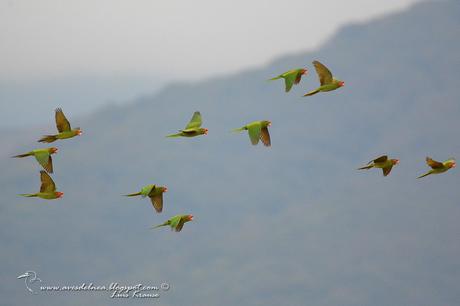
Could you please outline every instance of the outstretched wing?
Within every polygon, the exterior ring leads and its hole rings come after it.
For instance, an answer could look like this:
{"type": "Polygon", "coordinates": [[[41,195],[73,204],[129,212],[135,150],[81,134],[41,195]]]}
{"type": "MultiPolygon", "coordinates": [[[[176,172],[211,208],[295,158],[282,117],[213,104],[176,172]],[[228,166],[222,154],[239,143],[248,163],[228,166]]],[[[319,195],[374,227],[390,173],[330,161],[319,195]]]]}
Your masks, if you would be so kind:
{"type": "Polygon", "coordinates": [[[35,157],[39,164],[49,173],[53,173],[53,168],[51,155],[46,151],[42,152],[39,152],[35,153],[35,157]]]}
{"type": "Polygon", "coordinates": [[[68,131],[71,131],[71,127],[69,122],[65,116],[61,108],[57,108],[55,111],[55,119],[57,128],[60,133],[68,131]]]}
{"type": "Polygon", "coordinates": [[[151,196],[149,196],[152,204],[156,212],[160,213],[162,212],[163,204],[163,197],[162,193],[159,194],[151,196]]]}
{"type": "Polygon", "coordinates": [[[314,61],[313,64],[315,68],[319,78],[321,86],[322,85],[324,85],[332,83],[333,79],[332,73],[329,70],[329,69],[318,61],[314,61]]]}
{"type": "Polygon", "coordinates": [[[190,121],[185,128],[185,130],[194,128],[198,128],[201,127],[202,123],[202,120],[201,115],[199,111],[195,111],[190,121]]]}
{"type": "Polygon", "coordinates": [[[444,164],[440,162],[434,160],[429,157],[427,157],[426,160],[427,165],[431,167],[433,169],[439,169],[444,168],[444,164]]]}
{"type": "Polygon", "coordinates": [[[260,124],[256,124],[249,126],[248,127],[248,132],[252,145],[257,145],[261,136],[261,124],[259,123],[260,124]]]}
{"type": "Polygon", "coordinates": [[[40,171],[41,176],[40,179],[41,179],[41,183],[40,192],[44,193],[53,192],[56,190],[56,187],[54,182],[50,176],[43,170],[40,171]]]}
{"type": "Polygon", "coordinates": [[[391,172],[392,168],[392,166],[387,167],[383,168],[382,167],[383,173],[383,175],[386,176],[391,172]]]}
{"type": "Polygon", "coordinates": [[[175,231],[178,232],[180,232],[182,229],[185,223],[185,217],[181,217],[176,227],[175,226],[175,231]]]}
{"type": "Polygon", "coordinates": [[[296,83],[297,75],[298,74],[296,70],[292,71],[291,71],[285,74],[284,78],[285,80],[285,91],[288,92],[291,90],[292,86],[296,83]]]}
{"type": "Polygon", "coordinates": [[[381,156],[369,162],[369,164],[373,162],[376,163],[382,163],[387,161],[388,160],[388,156],[386,155],[382,155],[384,156],[381,156]]]}
{"type": "Polygon", "coordinates": [[[260,139],[264,145],[268,147],[271,146],[271,142],[269,132],[267,127],[261,128],[260,139]]]}

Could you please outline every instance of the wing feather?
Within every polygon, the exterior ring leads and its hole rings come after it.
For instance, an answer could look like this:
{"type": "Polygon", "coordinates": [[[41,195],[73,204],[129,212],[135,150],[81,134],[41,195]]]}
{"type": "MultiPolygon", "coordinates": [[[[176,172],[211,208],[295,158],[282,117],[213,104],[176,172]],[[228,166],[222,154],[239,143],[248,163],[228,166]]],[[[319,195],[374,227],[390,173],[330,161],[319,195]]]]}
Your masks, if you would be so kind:
{"type": "Polygon", "coordinates": [[[69,122],[65,116],[61,108],[57,108],[55,111],[55,119],[57,128],[60,133],[68,131],[71,131],[71,127],[69,122]]]}
{"type": "Polygon", "coordinates": [[[314,61],[313,64],[318,75],[320,82],[321,85],[324,85],[332,83],[333,79],[332,73],[329,70],[329,69],[318,61],[314,61]]]}

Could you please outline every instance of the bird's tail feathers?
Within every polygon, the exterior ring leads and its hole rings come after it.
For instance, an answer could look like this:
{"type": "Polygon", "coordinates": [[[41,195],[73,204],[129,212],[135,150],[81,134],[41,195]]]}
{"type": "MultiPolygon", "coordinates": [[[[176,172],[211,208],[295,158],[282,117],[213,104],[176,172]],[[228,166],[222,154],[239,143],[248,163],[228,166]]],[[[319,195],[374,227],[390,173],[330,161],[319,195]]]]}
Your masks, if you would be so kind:
{"type": "Polygon", "coordinates": [[[367,169],[365,170],[373,168],[373,165],[368,165],[370,166],[366,166],[358,168],[357,170],[360,170],[367,169]]]}
{"type": "Polygon", "coordinates": [[[47,143],[51,143],[57,140],[57,136],[55,135],[47,135],[43,136],[40,140],[37,141],[40,142],[47,143]]]}
{"type": "Polygon", "coordinates": [[[234,129],[231,131],[236,132],[240,132],[246,130],[246,128],[245,127],[241,127],[241,128],[234,129]]]}
{"type": "Polygon", "coordinates": [[[155,229],[160,227],[169,225],[169,221],[164,222],[163,224],[155,225],[157,226],[152,226],[151,229],[155,229]]]}
{"type": "Polygon", "coordinates": [[[21,154],[13,156],[11,157],[14,158],[21,158],[33,155],[32,153],[24,153],[26,154],[21,154]]]}
{"type": "Polygon", "coordinates": [[[134,193],[123,195],[126,196],[130,197],[137,196],[141,195],[141,192],[136,192],[138,193],[134,193]]]}
{"type": "Polygon", "coordinates": [[[321,90],[317,89],[312,91],[311,91],[305,94],[304,93],[304,97],[307,96],[311,96],[319,92],[321,90]]]}
{"type": "Polygon", "coordinates": [[[35,194],[19,194],[20,196],[29,197],[36,197],[39,195],[35,194]]]}
{"type": "Polygon", "coordinates": [[[266,80],[268,81],[277,80],[283,78],[280,76],[279,76],[266,80]]]}
{"type": "Polygon", "coordinates": [[[165,136],[169,138],[175,137],[179,137],[182,135],[179,133],[175,134],[172,134],[165,136]]]}
{"type": "Polygon", "coordinates": [[[422,178],[431,174],[433,173],[430,171],[416,178],[418,179],[422,178]]]}

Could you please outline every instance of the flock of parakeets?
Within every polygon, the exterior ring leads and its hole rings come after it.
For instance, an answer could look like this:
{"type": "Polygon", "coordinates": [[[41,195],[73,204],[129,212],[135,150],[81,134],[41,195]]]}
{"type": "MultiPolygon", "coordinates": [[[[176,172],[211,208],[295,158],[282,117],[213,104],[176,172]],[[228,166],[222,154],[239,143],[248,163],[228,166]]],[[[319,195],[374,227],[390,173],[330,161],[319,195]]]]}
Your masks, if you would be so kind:
{"type": "MultiPolygon", "coordinates": [[[[49,200],[61,198],[64,193],[56,191],[56,185],[48,173],[53,173],[52,154],[58,153],[58,149],[54,147],[42,149],[37,149],[24,154],[17,155],[12,157],[20,158],[30,156],[34,156],[38,162],[45,170],[40,171],[41,186],[39,192],[30,194],[21,194],[21,196],[30,197],[38,197],[49,200]]],[[[242,127],[232,130],[236,132],[247,131],[252,145],[257,145],[260,141],[267,147],[271,146],[270,135],[268,129],[272,122],[266,120],[250,122],[242,127]]],[[[72,129],[62,110],[59,108],[55,110],[55,118],[57,129],[59,133],[55,135],[45,135],[38,142],[51,143],[57,140],[66,139],[82,135],[82,130],[79,128],[72,129]]],[[[334,78],[329,69],[318,61],[314,61],[313,64],[318,75],[320,83],[318,88],[307,93],[303,96],[311,96],[321,92],[325,92],[332,91],[344,86],[344,82],[334,78]]],[[[131,197],[136,196],[149,197],[154,208],[157,213],[161,213],[163,209],[163,193],[168,191],[165,186],[147,185],[140,190],[140,192],[125,195],[131,197]]],[[[179,132],[165,137],[193,137],[201,135],[207,135],[208,129],[201,127],[202,123],[201,113],[197,111],[193,115],[190,121],[184,129],[177,131],[179,132]]],[[[385,155],[371,161],[365,166],[357,169],[359,170],[377,168],[382,169],[384,177],[389,175],[393,167],[399,163],[399,159],[390,159],[385,155]]],[[[302,77],[308,73],[308,70],[304,68],[290,70],[269,80],[285,79],[285,91],[289,92],[294,84],[299,84],[302,77]]],[[[417,178],[421,178],[433,174],[443,173],[456,166],[456,161],[452,158],[440,163],[427,156],[426,163],[432,169],[417,178]]],[[[185,223],[193,220],[193,216],[189,214],[183,215],[176,215],[163,223],[151,228],[155,228],[165,226],[170,226],[172,230],[181,231],[185,223]]]]}

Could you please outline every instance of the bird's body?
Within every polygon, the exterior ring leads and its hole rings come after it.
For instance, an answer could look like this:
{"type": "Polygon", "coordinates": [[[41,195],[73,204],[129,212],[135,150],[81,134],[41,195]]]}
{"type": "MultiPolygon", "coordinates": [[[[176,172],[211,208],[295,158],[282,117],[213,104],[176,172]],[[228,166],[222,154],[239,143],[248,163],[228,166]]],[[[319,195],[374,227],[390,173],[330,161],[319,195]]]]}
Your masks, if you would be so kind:
{"type": "Polygon", "coordinates": [[[452,168],[456,168],[456,163],[455,159],[452,158],[447,160],[443,162],[439,162],[434,160],[427,156],[426,161],[427,165],[433,168],[426,173],[416,178],[420,178],[433,174],[438,174],[443,173],[447,171],[452,168]]]}
{"type": "Polygon", "coordinates": [[[38,193],[28,194],[20,194],[21,196],[28,197],[37,197],[48,200],[57,199],[62,197],[64,193],[56,191],[56,186],[54,182],[51,178],[45,171],[41,170],[40,173],[41,185],[40,190],[38,193]]]}
{"type": "Polygon", "coordinates": [[[383,175],[386,176],[391,172],[393,166],[398,164],[400,160],[394,159],[388,159],[388,156],[384,155],[369,162],[366,166],[357,169],[359,170],[375,168],[379,168],[383,170],[383,175]]]}
{"type": "Polygon", "coordinates": [[[332,74],[328,68],[319,62],[314,60],[313,64],[315,68],[319,78],[320,82],[320,86],[316,89],[305,94],[304,96],[310,96],[320,92],[327,92],[335,90],[343,86],[344,86],[344,82],[340,80],[334,78],[332,74]]]}
{"type": "Polygon", "coordinates": [[[191,215],[176,215],[165,222],[155,226],[151,229],[166,226],[170,226],[172,231],[173,230],[179,233],[182,229],[185,223],[193,220],[193,216],[191,215]]]}
{"type": "Polygon", "coordinates": [[[167,192],[167,188],[163,186],[157,186],[152,184],[143,187],[140,192],[124,195],[131,197],[136,196],[149,197],[154,208],[158,213],[161,213],[163,208],[163,192],[167,192]]]}
{"type": "Polygon", "coordinates": [[[69,122],[60,108],[55,109],[55,119],[57,128],[59,133],[54,135],[46,135],[42,137],[38,142],[51,143],[59,139],[59,140],[66,139],[81,135],[82,133],[81,129],[79,128],[72,129],[69,122]]]}
{"type": "Polygon", "coordinates": [[[49,173],[53,173],[53,166],[52,159],[51,155],[57,153],[58,149],[54,147],[49,148],[41,149],[36,149],[24,154],[20,154],[12,157],[15,158],[21,158],[29,156],[34,156],[40,165],[49,173]]]}
{"type": "Polygon", "coordinates": [[[253,145],[258,145],[260,139],[264,145],[268,147],[269,146],[271,146],[271,142],[270,135],[268,129],[269,126],[271,126],[271,122],[266,120],[262,120],[264,121],[255,121],[248,124],[240,128],[232,130],[238,132],[242,131],[247,130],[249,135],[250,140],[253,145]]]}
{"type": "Polygon", "coordinates": [[[294,84],[299,84],[303,75],[307,74],[307,69],[301,68],[296,68],[298,69],[293,69],[283,73],[276,77],[270,79],[270,81],[273,80],[284,79],[285,83],[285,92],[289,92],[294,84]]]}
{"type": "Polygon", "coordinates": [[[201,128],[202,122],[202,120],[200,112],[196,111],[193,115],[191,119],[185,128],[181,130],[179,130],[179,133],[167,135],[166,137],[193,137],[201,135],[207,135],[208,131],[209,130],[205,128],[201,128]]]}

